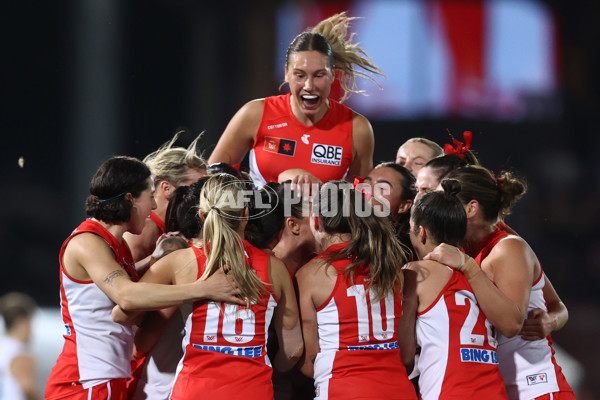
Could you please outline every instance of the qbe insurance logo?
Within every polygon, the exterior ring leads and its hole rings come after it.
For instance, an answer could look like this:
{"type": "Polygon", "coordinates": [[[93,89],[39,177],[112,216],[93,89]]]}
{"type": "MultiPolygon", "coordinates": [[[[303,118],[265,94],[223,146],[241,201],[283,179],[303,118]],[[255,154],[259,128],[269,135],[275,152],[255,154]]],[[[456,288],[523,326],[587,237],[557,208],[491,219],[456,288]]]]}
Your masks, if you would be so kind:
{"type": "Polygon", "coordinates": [[[343,148],[339,146],[335,146],[322,144],[314,143],[312,149],[311,159],[311,163],[327,165],[336,166],[340,166],[342,158],[343,152],[343,148]]]}

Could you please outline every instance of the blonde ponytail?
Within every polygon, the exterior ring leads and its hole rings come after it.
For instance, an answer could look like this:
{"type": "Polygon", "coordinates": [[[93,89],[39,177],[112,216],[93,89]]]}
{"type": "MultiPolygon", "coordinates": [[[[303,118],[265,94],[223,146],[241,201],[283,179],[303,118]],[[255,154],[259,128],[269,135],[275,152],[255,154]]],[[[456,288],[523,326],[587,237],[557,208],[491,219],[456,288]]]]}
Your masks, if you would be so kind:
{"type": "Polygon", "coordinates": [[[199,211],[204,218],[203,233],[203,241],[207,259],[205,269],[201,279],[206,279],[219,269],[231,275],[239,288],[248,305],[258,302],[265,287],[265,283],[259,278],[254,270],[247,263],[242,237],[236,231],[244,217],[245,204],[237,201],[243,189],[243,184],[236,178],[228,174],[215,174],[207,180],[203,187],[200,197],[199,211]]]}

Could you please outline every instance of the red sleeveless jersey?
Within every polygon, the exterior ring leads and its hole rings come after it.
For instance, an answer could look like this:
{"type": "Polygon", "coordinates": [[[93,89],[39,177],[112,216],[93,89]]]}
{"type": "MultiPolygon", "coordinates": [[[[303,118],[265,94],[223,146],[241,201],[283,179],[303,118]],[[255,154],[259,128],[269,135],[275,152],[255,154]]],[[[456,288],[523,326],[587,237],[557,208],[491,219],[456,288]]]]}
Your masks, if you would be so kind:
{"type": "MultiPolygon", "coordinates": [[[[315,359],[314,372],[316,392],[316,399],[365,399],[369,398],[392,399],[417,399],[413,385],[408,379],[405,368],[401,361],[401,356],[398,344],[398,321],[402,314],[402,305],[401,296],[390,293],[383,299],[375,302],[373,290],[367,292],[369,274],[368,265],[363,265],[355,272],[353,282],[349,279],[345,279],[344,270],[352,260],[344,259],[330,263],[339,272],[336,284],[329,298],[317,311],[317,317],[320,351],[315,359]]],[[[323,254],[331,253],[342,249],[347,243],[331,245],[323,254]]]]}
{"type": "Polygon", "coordinates": [[[265,98],[263,115],[250,156],[250,174],[256,184],[261,186],[268,182],[277,182],[279,173],[292,168],[301,168],[316,176],[323,181],[344,179],[353,158],[352,137],[353,111],[349,108],[329,98],[330,108],[322,119],[316,124],[312,126],[307,126],[298,121],[293,114],[290,103],[290,94],[278,96],[265,98]]]}
{"type": "MultiPolygon", "coordinates": [[[[249,267],[254,269],[261,280],[267,284],[259,303],[248,307],[209,301],[199,301],[194,304],[194,309],[186,323],[186,335],[184,339],[185,353],[180,363],[171,398],[175,400],[205,398],[215,399],[219,398],[228,399],[252,400],[273,399],[273,390],[271,381],[272,371],[266,349],[266,343],[268,339],[268,329],[277,301],[270,288],[268,272],[269,255],[244,240],[244,246],[249,267]]],[[[198,265],[198,279],[202,276],[205,268],[206,258],[203,250],[192,246],[196,254],[198,265]]]]}
{"type": "Polygon", "coordinates": [[[498,345],[492,326],[479,307],[467,279],[459,271],[453,271],[452,276],[431,305],[425,310],[419,313],[416,324],[417,342],[422,349],[416,366],[420,372],[419,385],[423,400],[438,399],[507,399],[506,390],[499,369],[496,349],[498,345]]]}

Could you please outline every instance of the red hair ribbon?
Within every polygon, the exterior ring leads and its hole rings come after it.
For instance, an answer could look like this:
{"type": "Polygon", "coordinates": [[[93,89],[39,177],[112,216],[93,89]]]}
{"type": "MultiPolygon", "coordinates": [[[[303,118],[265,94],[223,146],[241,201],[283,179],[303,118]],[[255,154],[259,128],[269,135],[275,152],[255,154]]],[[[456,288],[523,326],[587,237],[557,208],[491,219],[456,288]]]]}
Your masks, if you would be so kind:
{"type": "Polygon", "coordinates": [[[353,184],[353,188],[363,194],[366,200],[369,201],[372,196],[372,195],[369,190],[365,190],[365,185],[369,185],[368,184],[364,184],[364,179],[359,176],[355,176],[353,184]]]}
{"type": "Polygon", "coordinates": [[[465,152],[469,150],[472,138],[472,131],[464,131],[463,136],[465,140],[465,144],[463,147],[463,143],[455,139],[451,133],[449,133],[456,147],[454,147],[450,144],[444,144],[444,152],[446,155],[455,154],[459,156],[463,159],[467,158],[466,157],[465,152]]]}
{"type": "Polygon", "coordinates": [[[232,164],[231,166],[237,170],[239,171],[241,167],[241,164],[232,164]]]}
{"type": "Polygon", "coordinates": [[[496,183],[499,187],[500,186],[502,185],[504,180],[502,178],[498,178],[496,181],[496,183]]]}

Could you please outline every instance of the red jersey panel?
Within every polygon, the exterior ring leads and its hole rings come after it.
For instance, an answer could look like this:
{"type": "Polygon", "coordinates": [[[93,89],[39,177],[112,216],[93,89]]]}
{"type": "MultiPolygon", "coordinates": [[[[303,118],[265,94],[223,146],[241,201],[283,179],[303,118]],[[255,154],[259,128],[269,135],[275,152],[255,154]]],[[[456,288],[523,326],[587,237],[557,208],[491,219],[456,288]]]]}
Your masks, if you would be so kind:
{"type": "MultiPolygon", "coordinates": [[[[333,291],[329,299],[317,311],[320,351],[315,359],[314,372],[316,392],[316,399],[340,398],[349,399],[416,399],[414,388],[408,379],[405,368],[401,361],[400,350],[398,344],[398,321],[402,314],[401,296],[391,293],[380,301],[374,301],[374,292],[367,292],[368,280],[368,266],[364,265],[356,271],[353,282],[344,278],[344,269],[351,263],[349,259],[334,261],[332,265],[338,272],[338,277],[333,291]]],[[[347,242],[330,246],[323,254],[335,252],[347,245],[347,242]]]]}
{"type": "Polygon", "coordinates": [[[469,283],[462,273],[453,270],[452,276],[430,307],[418,314],[416,326],[417,342],[422,349],[416,366],[420,372],[419,383],[422,400],[437,399],[507,399],[504,383],[500,374],[496,350],[498,344],[492,327],[478,305],[469,283]]]}
{"type": "Polygon", "coordinates": [[[261,187],[268,182],[277,182],[279,173],[291,168],[301,168],[316,176],[323,181],[344,179],[352,160],[352,134],[353,110],[329,98],[330,107],[323,119],[313,126],[307,126],[298,121],[291,110],[290,99],[291,94],[265,98],[263,115],[250,156],[250,174],[257,186],[261,187]]]}
{"type": "MultiPolygon", "coordinates": [[[[519,334],[511,338],[506,338],[498,331],[498,357],[500,371],[503,377],[509,399],[535,398],[549,393],[564,392],[573,392],[567,381],[560,366],[556,362],[550,334],[546,339],[531,341],[522,339],[519,334]]],[[[496,230],[482,240],[481,244],[472,255],[480,265],[500,240],[510,237],[518,238],[500,229],[496,230]]],[[[536,308],[547,311],[543,293],[545,282],[544,274],[542,270],[540,275],[532,285],[527,313],[536,308]]]]}
{"type": "Polygon", "coordinates": [[[152,211],[149,218],[155,223],[159,230],[160,235],[164,234],[165,232],[165,223],[158,215],[153,212],[152,211]]]}
{"type": "MultiPolygon", "coordinates": [[[[266,349],[268,337],[268,329],[277,301],[270,288],[268,284],[259,302],[249,308],[212,301],[201,301],[194,303],[194,311],[188,318],[186,325],[186,336],[184,340],[185,354],[178,368],[178,373],[170,399],[197,399],[199,395],[208,399],[222,399],[259,400],[273,398],[273,390],[271,381],[272,371],[266,349]]],[[[267,284],[270,283],[268,273],[269,255],[244,241],[245,250],[249,267],[254,269],[261,280],[267,284]]],[[[193,247],[196,254],[198,265],[198,279],[205,269],[206,257],[203,250],[193,247]]]]}

